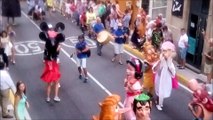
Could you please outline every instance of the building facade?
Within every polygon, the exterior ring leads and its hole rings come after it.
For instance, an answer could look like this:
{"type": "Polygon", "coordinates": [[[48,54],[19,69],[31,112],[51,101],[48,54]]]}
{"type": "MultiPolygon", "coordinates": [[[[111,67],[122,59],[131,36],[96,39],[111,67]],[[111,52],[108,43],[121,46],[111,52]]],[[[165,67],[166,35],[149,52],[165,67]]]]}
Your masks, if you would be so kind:
{"type": "Polygon", "coordinates": [[[171,31],[172,31],[174,39],[176,46],[180,36],[180,30],[181,28],[185,28],[187,32],[187,34],[189,38],[189,48],[188,46],[186,61],[188,66],[194,70],[201,73],[203,72],[204,61],[205,61],[203,53],[208,50],[209,46],[208,45],[208,40],[205,39],[202,33],[202,31],[206,31],[206,38],[212,38],[213,36],[213,15],[212,17],[213,11],[213,0],[167,0],[166,22],[171,31]]]}

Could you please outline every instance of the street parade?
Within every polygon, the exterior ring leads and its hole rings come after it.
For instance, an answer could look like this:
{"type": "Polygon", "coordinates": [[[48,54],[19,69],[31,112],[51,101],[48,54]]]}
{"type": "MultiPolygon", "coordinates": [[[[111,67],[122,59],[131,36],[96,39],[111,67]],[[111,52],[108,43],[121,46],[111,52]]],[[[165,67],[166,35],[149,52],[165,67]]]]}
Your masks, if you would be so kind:
{"type": "Polygon", "coordinates": [[[181,0],[1,0],[0,33],[0,119],[5,120],[9,119],[14,120],[41,120],[45,119],[68,120],[161,120],[213,120],[213,11],[213,0],[196,0],[196,2],[181,0]],[[196,4],[197,9],[192,6],[196,4]]]}

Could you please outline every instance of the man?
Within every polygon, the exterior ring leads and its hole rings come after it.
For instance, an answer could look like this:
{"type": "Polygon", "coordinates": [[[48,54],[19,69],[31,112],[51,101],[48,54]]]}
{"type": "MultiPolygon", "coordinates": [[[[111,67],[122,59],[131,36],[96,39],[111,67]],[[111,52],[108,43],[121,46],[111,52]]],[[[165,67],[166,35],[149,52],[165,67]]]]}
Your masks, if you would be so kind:
{"type": "MultiPolygon", "coordinates": [[[[94,33],[95,31],[96,37],[97,35],[97,34],[101,32],[103,29],[104,31],[104,26],[102,22],[101,24],[101,20],[100,17],[97,17],[96,22],[93,28],[94,33]]],[[[102,51],[103,44],[99,43],[96,39],[97,50],[97,54],[100,56],[102,55],[101,49],[102,51]]],[[[97,37],[95,38],[97,39],[97,37]]]]}
{"type": "Polygon", "coordinates": [[[7,56],[5,56],[1,51],[0,56],[0,103],[2,110],[2,117],[5,118],[13,118],[13,116],[9,115],[7,108],[9,101],[9,92],[11,88],[12,90],[15,95],[16,89],[16,88],[8,72],[4,69],[6,65],[7,60],[7,56]]]}
{"type": "Polygon", "coordinates": [[[120,23],[118,23],[118,29],[114,31],[115,42],[114,45],[114,57],[112,58],[112,62],[114,62],[117,57],[120,65],[121,65],[123,64],[121,58],[122,60],[122,55],[123,51],[124,47],[123,49],[123,45],[125,42],[125,36],[127,36],[127,34],[123,31],[122,24],[120,23]]]}
{"type": "MultiPolygon", "coordinates": [[[[131,14],[127,8],[125,11],[125,15],[123,19],[122,20],[123,24],[123,28],[126,34],[127,32],[128,36],[130,34],[130,30],[129,27],[131,18],[131,14]]],[[[128,37],[124,38],[127,40],[124,42],[127,42],[128,37]]]]}
{"type": "Polygon", "coordinates": [[[213,78],[213,38],[210,38],[209,41],[209,47],[208,51],[204,54],[205,56],[204,72],[207,76],[207,81],[206,86],[207,84],[208,89],[211,89],[208,91],[212,91],[211,88],[212,90],[212,86],[213,82],[211,85],[211,81],[213,78]]]}
{"type": "Polygon", "coordinates": [[[146,95],[148,94],[143,93],[141,94],[134,99],[133,104],[133,110],[136,116],[136,120],[151,120],[150,116],[152,104],[151,101],[150,96],[146,95]]]}
{"type": "Polygon", "coordinates": [[[179,41],[178,40],[179,55],[180,59],[178,68],[179,66],[179,69],[185,69],[186,56],[188,45],[188,37],[184,28],[182,28],[181,31],[181,35],[179,41]]]}
{"type": "Polygon", "coordinates": [[[163,26],[162,30],[163,28],[163,36],[164,42],[167,41],[169,41],[173,43],[173,37],[172,33],[168,28],[167,26],[163,26]]]}
{"type": "Polygon", "coordinates": [[[79,79],[83,79],[82,78],[83,73],[85,77],[84,82],[85,83],[87,82],[88,78],[86,66],[86,61],[89,56],[86,52],[90,51],[89,50],[89,47],[88,47],[84,37],[84,35],[82,35],[78,36],[78,38],[79,42],[77,43],[75,47],[76,49],[77,59],[77,63],[79,74],[79,79]]]}

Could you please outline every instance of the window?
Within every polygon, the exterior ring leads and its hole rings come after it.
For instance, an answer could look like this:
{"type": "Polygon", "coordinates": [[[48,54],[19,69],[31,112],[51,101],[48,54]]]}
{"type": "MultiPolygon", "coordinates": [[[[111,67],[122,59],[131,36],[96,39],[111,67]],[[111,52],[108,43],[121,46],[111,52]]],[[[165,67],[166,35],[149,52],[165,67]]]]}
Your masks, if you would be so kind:
{"type": "Polygon", "coordinates": [[[153,0],[153,8],[158,7],[167,6],[167,0],[153,0]]]}

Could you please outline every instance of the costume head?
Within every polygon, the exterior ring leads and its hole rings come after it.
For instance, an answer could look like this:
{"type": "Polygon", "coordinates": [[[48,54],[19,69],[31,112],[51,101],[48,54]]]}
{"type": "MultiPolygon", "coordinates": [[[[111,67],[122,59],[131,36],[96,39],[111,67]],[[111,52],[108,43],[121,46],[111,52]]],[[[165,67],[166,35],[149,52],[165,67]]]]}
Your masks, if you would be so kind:
{"type": "Polygon", "coordinates": [[[143,65],[141,61],[139,59],[135,58],[131,58],[130,60],[127,60],[127,64],[131,65],[133,67],[135,71],[134,76],[136,80],[137,78],[137,80],[142,78],[143,76],[143,65]]]}
{"type": "Polygon", "coordinates": [[[111,94],[113,95],[108,96],[100,103],[99,104],[100,108],[101,106],[101,111],[98,117],[97,116],[93,116],[93,119],[100,120],[114,120],[118,114],[117,107],[120,100],[120,96],[115,94],[111,94]]]}
{"type": "Polygon", "coordinates": [[[166,58],[174,58],[176,55],[175,45],[171,42],[169,41],[167,41],[163,43],[161,47],[162,55],[166,58]]]}
{"type": "Polygon", "coordinates": [[[146,62],[150,64],[154,63],[155,62],[159,59],[159,55],[156,51],[154,47],[151,43],[152,42],[147,42],[149,41],[145,42],[143,47],[144,53],[144,57],[146,62]]]}
{"type": "Polygon", "coordinates": [[[151,106],[152,106],[151,100],[150,96],[144,93],[143,93],[138,96],[134,98],[133,105],[133,110],[136,116],[136,118],[144,118],[144,120],[150,119],[151,106]]]}
{"type": "Polygon", "coordinates": [[[45,53],[46,57],[45,58],[49,60],[56,59],[57,55],[58,55],[58,51],[57,51],[59,44],[60,43],[65,41],[65,37],[63,33],[61,33],[65,28],[64,24],[60,22],[55,25],[55,27],[53,27],[53,25],[45,23],[47,22],[42,22],[40,25],[40,29],[42,30],[39,35],[40,39],[44,41],[45,43],[45,49],[46,55],[45,53]]]}

